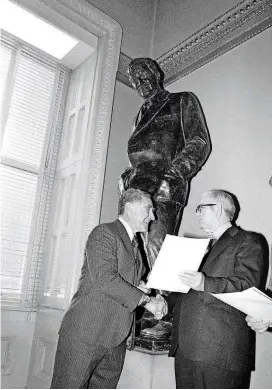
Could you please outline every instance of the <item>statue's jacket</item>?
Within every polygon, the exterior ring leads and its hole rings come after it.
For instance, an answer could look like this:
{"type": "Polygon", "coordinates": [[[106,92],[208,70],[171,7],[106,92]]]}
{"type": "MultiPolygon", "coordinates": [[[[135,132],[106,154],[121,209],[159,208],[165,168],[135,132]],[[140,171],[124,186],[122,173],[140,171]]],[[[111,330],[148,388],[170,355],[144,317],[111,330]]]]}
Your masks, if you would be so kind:
{"type": "Polygon", "coordinates": [[[205,117],[200,102],[192,92],[170,93],[164,89],[160,94],[156,95],[147,109],[144,103],[133,123],[133,132],[128,142],[128,154],[131,166],[122,176],[126,187],[138,187],[155,195],[164,179],[170,187],[170,200],[180,203],[184,205],[187,196],[189,180],[198,172],[206,160],[211,150],[211,146],[205,117]]]}

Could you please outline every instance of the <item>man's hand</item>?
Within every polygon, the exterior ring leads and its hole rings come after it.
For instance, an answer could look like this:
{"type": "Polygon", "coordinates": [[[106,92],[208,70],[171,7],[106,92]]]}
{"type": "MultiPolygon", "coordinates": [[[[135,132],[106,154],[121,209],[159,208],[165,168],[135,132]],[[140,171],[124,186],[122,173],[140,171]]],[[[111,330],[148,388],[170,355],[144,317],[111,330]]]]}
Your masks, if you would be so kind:
{"type": "Polygon", "coordinates": [[[180,280],[185,284],[197,291],[204,291],[204,277],[203,273],[195,271],[184,271],[179,274],[179,276],[180,280]]]}
{"type": "Polygon", "coordinates": [[[165,316],[168,312],[168,307],[167,303],[163,297],[159,294],[157,294],[156,297],[157,306],[157,310],[155,318],[158,319],[160,319],[165,316]]]}
{"type": "Polygon", "coordinates": [[[150,289],[144,286],[147,284],[145,282],[141,280],[139,284],[140,285],[136,287],[146,294],[149,294],[151,290],[152,289],[150,289]]]}
{"type": "Polygon", "coordinates": [[[150,301],[150,302],[145,305],[145,308],[149,311],[154,315],[155,319],[159,320],[167,314],[167,304],[163,298],[158,294],[155,299],[155,297],[152,297],[150,301]]]}
{"type": "Polygon", "coordinates": [[[256,332],[261,333],[265,332],[272,323],[272,321],[258,318],[247,316],[246,319],[248,326],[256,332]]]}

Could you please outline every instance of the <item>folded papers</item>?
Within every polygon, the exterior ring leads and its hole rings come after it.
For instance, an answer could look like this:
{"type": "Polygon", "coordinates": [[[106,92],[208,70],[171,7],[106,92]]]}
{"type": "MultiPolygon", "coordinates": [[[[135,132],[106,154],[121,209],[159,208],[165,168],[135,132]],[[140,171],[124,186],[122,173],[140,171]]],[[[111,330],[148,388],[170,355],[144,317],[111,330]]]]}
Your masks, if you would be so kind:
{"type": "Polygon", "coordinates": [[[187,293],[191,288],[180,281],[178,274],[182,271],[187,270],[193,270],[197,271],[200,265],[208,245],[209,239],[190,238],[175,236],[167,234],[160,250],[147,282],[146,287],[175,292],[180,292],[187,293]]]}
{"type": "Polygon", "coordinates": [[[262,319],[272,320],[272,299],[268,296],[255,287],[252,287],[248,289],[241,292],[225,293],[216,294],[212,293],[210,294],[218,299],[241,311],[250,316],[262,319]]]}

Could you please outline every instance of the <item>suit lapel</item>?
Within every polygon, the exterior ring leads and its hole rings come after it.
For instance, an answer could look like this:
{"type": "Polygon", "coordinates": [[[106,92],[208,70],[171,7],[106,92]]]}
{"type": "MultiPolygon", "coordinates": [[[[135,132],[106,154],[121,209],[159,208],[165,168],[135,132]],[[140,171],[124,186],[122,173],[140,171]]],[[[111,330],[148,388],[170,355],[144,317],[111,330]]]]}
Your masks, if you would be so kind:
{"type": "Polygon", "coordinates": [[[170,100],[171,96],[170,94],[166,94],[159,102],[155,102],[151,104],[151,105],[145,112],[141,117],[138,123],[137,124],[137,120],[136,120],[134,133],[137,133],[147,126],[162,109],[169,100],[170,100]]]}
{"type": "Polygon", "coordinates": [[[123,244],[127,250],[131,255],[131,262],[134,267],[135,272],[135,276],[137,280],[138,281],[135,280],[138,284],[144,269],[144,266],[140,255],[140,261],[138,273],[137,270],[136,263],[132,243],[128,234],[124,226],[120,221],[118,218],[115,222],[114,222],[118,232],[118,234],[123,244]]]}
{"type": "Polygon", "coordinates": [[[119,234],[119,236],[125,247],[131,254],[134,260],[134,256],[132,244],[129,236],[123,224],[121,223],[119,219],[118,219],[114,222],[115,224],[119,234]]]}
{"type": "Polygon", "coordinates": [[[232,238],[238,231],[237,227],[233,226],[232,226],[224,232],[222,236],[217,240],[208,256],[206,261],[203,267],[203,271],[207,267],[224,251],[227,246],[228,248],[229,243],[232,238]]]}

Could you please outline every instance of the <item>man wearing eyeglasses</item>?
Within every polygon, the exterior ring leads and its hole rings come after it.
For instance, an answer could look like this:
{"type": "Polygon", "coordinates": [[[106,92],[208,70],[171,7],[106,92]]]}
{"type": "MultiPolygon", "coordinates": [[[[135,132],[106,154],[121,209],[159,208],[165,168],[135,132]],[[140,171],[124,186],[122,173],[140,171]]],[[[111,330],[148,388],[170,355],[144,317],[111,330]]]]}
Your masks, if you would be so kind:
{"type": "Polygon", "coordinates": [[[267,254],[266,241],[260,234],[246,231],[232,224],[236,211],[234,199],[229,193],[221,190],[212,190],[202,196],[196,210],[200,228],[212,239],[198,271],[185,271],[180,274],[180,280],[192,288],[187,294],[171,294],[168,298],[169,307],[174,300],[172,340],[169,356],[175,356],[175,371],[177,388],[249,388],[251,372],[255,367],[255,332],[248,326],[243,313],[212,296],[210,293],[226,293],[242,291],[251,287],[263,288],[267,274],[266,258],[267,254]]]}

